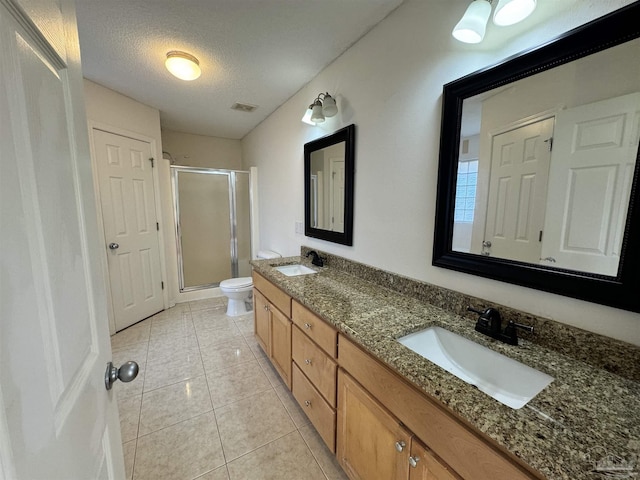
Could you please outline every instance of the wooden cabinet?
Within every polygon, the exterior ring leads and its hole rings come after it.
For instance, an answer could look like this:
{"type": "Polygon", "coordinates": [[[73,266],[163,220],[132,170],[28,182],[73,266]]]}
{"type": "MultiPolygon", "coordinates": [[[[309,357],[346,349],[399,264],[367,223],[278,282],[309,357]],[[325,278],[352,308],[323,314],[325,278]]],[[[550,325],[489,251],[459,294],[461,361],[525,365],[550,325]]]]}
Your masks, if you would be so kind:
{"type": "Polygon", "coordinates": [[[293,329],[292,334],[292,346],[293,372],[292,391],[294,396],[303,409],[330,450],[335,453],[336,410],[336,380],[337,364],[335,360],[337,349],[337,331],[317,316],[295,301],[293,301],[292,312],[293,329]]]}
{"type": "Polygon", "coordinates": [[[337,456],[338,460],[349,477],[353,480],[377,479],[402,480],[460,480],[436,456],[415,438],[411,432],[348,374],[341,370],[338,374],[337,456]]]}
{"type": "Polygon", "coordinates": [[[408,457],[411,434],[359,385],[348,375],[341,370],[338,375],[337,453],[338,461],[352,480],[366,480],[370,479],[391,480],[408,479],[409,471],[408,457]]]}
{"type": "Polygon", "coordinates": [[[434,453],[413,437],[412,441],[409,462],[410,467],[409,472],[409,480],[459,480],[459,477],[448,469],[442,462],[438,460],[434,453]]]}
{"type": "MultiPolygon", "coordinates": [[[[377,401],[425,444],[460,477],[471,480],[528,480],[542,478],[534,472],[530,471],[528,467],[493,444],[491,440],[476,430],[471,428],[447,411],[435,400],[417,389],[345,337],[340,335],[338,365],[346,371],[377,401]]],[[[338,449],[341,442],[341,401],[339,391],[338,414],[338,449]]]]}
{"type": "Polygon", "coordinates": [[[258,274],[254,272],[254,332],[258,342],[289,389],[291,389],[291,321],[288,316],[291,311],[291,298],[258,274]]]}

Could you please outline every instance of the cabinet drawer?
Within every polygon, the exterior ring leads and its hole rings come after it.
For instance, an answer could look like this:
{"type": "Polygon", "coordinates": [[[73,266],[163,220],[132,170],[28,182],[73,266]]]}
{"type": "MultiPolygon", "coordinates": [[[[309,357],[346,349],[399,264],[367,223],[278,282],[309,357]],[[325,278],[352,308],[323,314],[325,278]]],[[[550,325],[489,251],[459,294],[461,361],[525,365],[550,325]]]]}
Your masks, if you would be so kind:
{"type": "Polygon", "coordinates": [[[291,317],[291,297],[275,286],[261,275],[254,271],[253,274],[253,283],[255,288],[257,289],[268,299],[270,303],[274,305],[289,318],[291,317]]]}
{"type": "Polygon", "coordinates": [[[294,300],[292,303],[292,321],[322,348],[326,352],[333,358],[337,358],[337,330],[303,306],[294,300]]]}
{"type": "Polygon", "coordinates": [[[331,406],[335,408],[336,402],[336,375],[337,365],[328,355],[315,344],[298,328],[294,326],[292,337],[292,357],[295,362],[331,406]]]}
{"type": "Polygon", "coordinates": [[[292,371],[292,393],[330,450],[335,454],[336,415],[335,410],[331,408],[300,370],[295,363],[293,364],[292,371]]]}

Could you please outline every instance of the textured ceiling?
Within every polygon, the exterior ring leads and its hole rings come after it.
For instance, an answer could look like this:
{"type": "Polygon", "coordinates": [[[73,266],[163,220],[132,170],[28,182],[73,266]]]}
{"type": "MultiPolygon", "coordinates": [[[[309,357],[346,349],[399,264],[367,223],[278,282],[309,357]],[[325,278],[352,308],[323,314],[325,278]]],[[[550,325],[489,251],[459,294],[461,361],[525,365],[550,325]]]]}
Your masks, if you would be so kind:
{"type": "Polygon", "coordinates": [[[190,133],[240,139],[313,78],[326,66],[399,5],[404,0],[76,0],[84,77],[160,110],[162,127],[190,133]],[[200,62],[203,76],[192,82],[184,82],[173,77],[164,67],[165,54],[172,50],[183,50],[196,56],[200,62]],[[252,114],[230,109],[236,101],[259,106],[252,114]]]}

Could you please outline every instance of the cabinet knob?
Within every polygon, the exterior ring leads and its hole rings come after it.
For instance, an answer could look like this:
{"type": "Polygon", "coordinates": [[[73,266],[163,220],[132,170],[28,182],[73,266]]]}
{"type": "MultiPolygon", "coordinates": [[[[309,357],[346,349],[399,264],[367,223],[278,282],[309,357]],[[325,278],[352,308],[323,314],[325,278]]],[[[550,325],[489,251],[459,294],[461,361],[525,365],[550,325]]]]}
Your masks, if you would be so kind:
{"type": "Polygon", "coordinates": [[[268,305],[264,305],[264,307],[263,307],[265,311],[268,311],[269,309],[268,305]]]}
{"type": "Polygon", "coordinates": [[[309,330],[311,328],[311,324],[309,323],[305,323],[304,326],[305,329],[309,330]]]}
{"type": "Polygon", "coordinates": [[[305,359],[305,364],[307,365],[311,365],[312,363],[311,359],[305,359]]]}
{"type": "Polygon", "coordinates": [[[304,403],[306,407],[310,407],[311,405],[311,401],[307,400],[306,399],[304,403]]]}
{"type": "Polygon", "coordinates": [[[404,449],[406,445],[407,444],[403,441],[398,441],[395,443],[395,447],[398,452],[402,452],[404,449]]]}
{"type": "Polygon", "coordinates": [[[415,456],[410,456],[409,459],[409,463],[411,467],[416,468],[417,466],[418,461],[420,460],[419,457],[415,456]]]}

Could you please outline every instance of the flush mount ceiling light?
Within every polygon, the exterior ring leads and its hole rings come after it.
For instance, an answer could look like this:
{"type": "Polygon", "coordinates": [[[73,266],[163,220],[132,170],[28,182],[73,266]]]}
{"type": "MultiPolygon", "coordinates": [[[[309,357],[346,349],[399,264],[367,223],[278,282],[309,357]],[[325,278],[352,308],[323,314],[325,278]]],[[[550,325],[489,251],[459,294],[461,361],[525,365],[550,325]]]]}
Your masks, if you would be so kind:
{"type": "Polygon", "coordinates": [[[307,109],[302,119],[302,122],[312,125],[316,125],[324,122],[326,117],[332,117],[336,115],[338,111],[338,109],[334,98],[328,93],[320,93],[313,102],[307,109]]]}
{"type": "Polygon", "coordinates": [[[452,35],[458,40],[465,43],[480,43],[484,37],[488,20],[491,14],[491,2],[488,0],[475,0],[469,5],[462,18],[456,25],[453,30],[452,35]]]}
{"type": "Polygon", "coordinates": [[[494,25],[502,26],[506,26],[515,24],[523,20],[531,14],[535,10],[537,1],[535,0],[499,0],[496,7],[493,18],[494,25]]]}
{"type": "MultiPolygon", "coordinates": [[[[465,12],[463,16],[453,29],[452,35],[458,40],[465,43],[478,43],[482,41],[484,37],[488,20],[491,15],[491,8],[492,0],[473,0],[465,12]]],[[[493,17],[494,24],[501,26],[506,26],[515,24],[523,20],[531,14],[536,8],[537,0],[498,0],[493,17]]]]}
{"type": "Polygon", "coordinates": [[[201,71],[198,59],[194,56],[184,52],[178,51],[169,51],[166,55],[165,65],[169,72],[178,78],[187,81],[195,80],[201,75],[201,71]]]}

